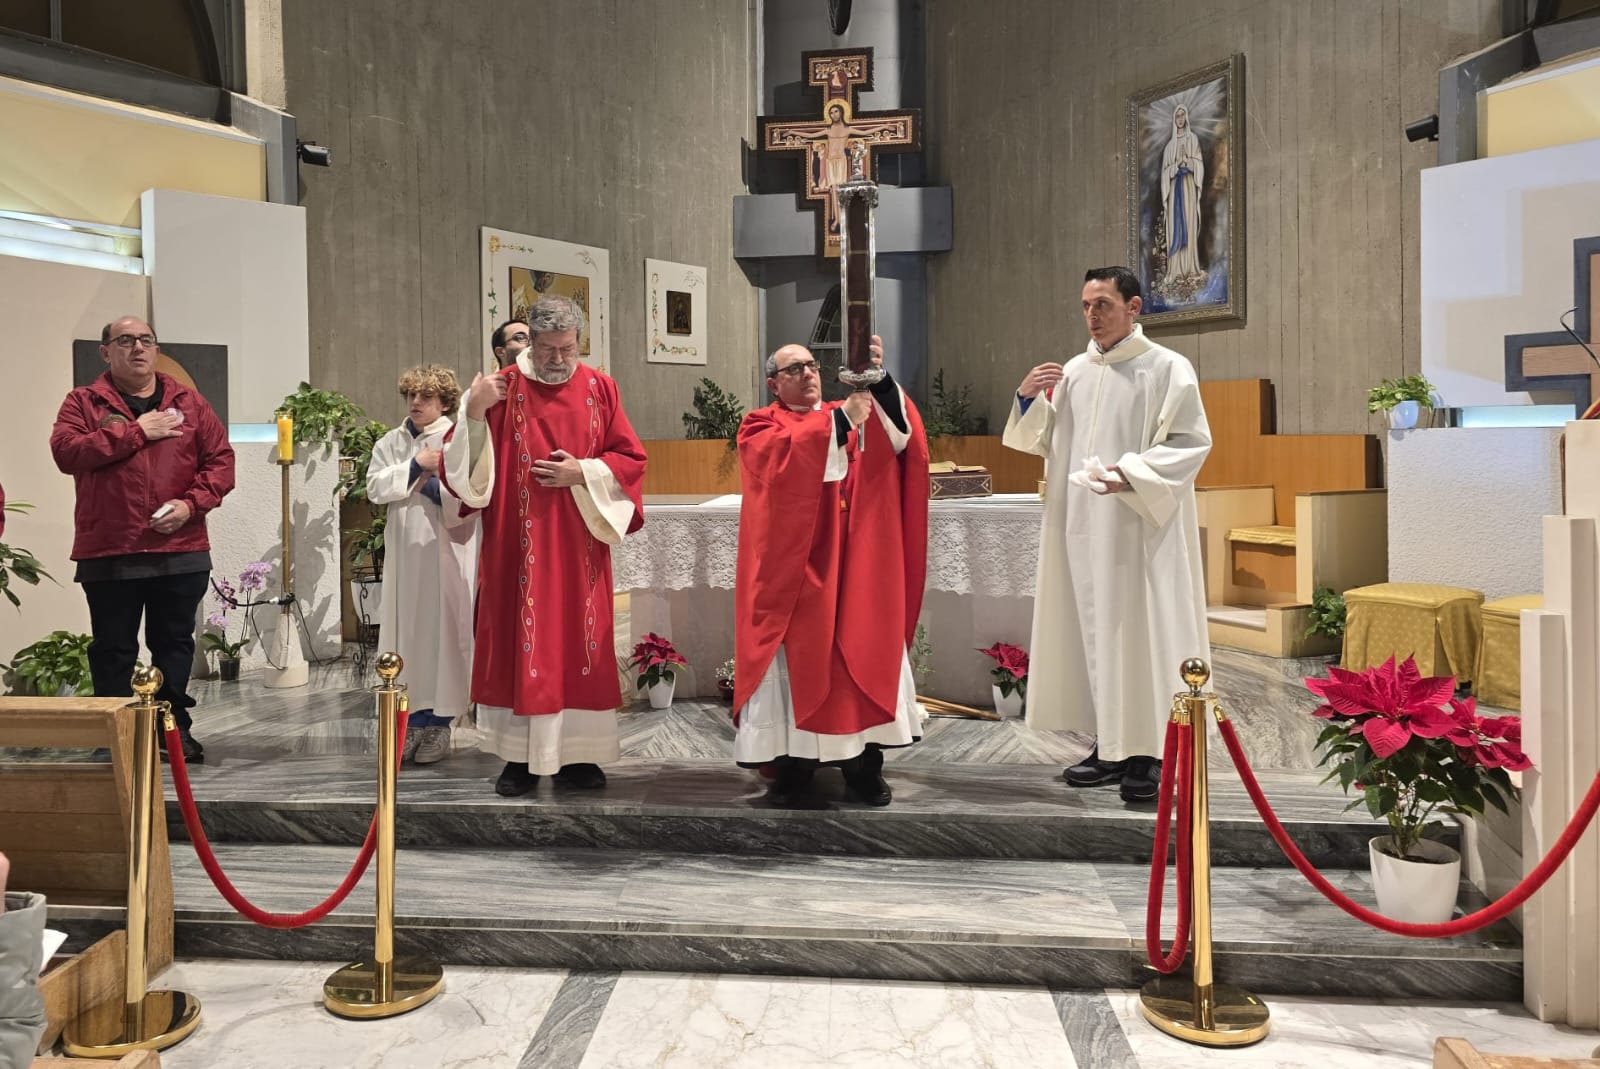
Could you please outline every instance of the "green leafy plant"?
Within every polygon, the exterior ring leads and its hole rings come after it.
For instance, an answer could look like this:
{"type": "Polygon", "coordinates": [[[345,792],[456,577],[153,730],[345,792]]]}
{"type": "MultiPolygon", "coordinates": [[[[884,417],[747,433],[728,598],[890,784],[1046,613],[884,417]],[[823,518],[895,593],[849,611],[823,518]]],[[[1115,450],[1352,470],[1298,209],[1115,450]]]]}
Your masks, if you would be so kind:
{"type": "Polygon", "coordinates": [[[933,650],[925,624],[919,622],[916,629],[910,655],[914,676],[918,681],[922,681],[933,674],[932,662],[933,658],[933,650]]]}
{"type": "Polygon", "coordinates": [[[3,668],[3,678],[9,693],[23,695],[57,696],[63,689],[70,688],[80,695],[93,695],[93,688],[87,652],[92,638],[88,635],[57,630],[40,640],[16,652],[11,662],[3,668]]]}
{"type": "Polygon", "coordinates": [[[384,543],[387,514],[386,510],[380,510],[366,526],[348,529],[346,533],[352,570],[381,576],[384,558],[384,543]]]}
{"type": "Polygon", "coordinates": [[[344,437],[365,414],[363,409],[342,393],[314,388],[302,381],[295,392],[285,397],[278,409],[290,415],[294,423],[294,439],[297,444],[322,444],[326,449],[333,442],[344,437]]]}
{"type": "Polygon", "coordinates": [[[708,378],[702,378],[699,385],[693,389],[692,402],[695,411],[682,413],[686,439],[693,440],[727,439],[730,449],[734,447],[739,427],[745,414],[742,402],[708,378]]]}
{"type": "Polygon", "coordinates": [[[942,367],[933,377],[931,384],[931,406],[924,419],[925,436],[930,440],[946,436],[960,436],[983,434],[986,428],[986,421],[972,413],[971,385],[963,385],[957,389],[946,387],[942,367]]]}
{"type": "Polygon", "coordinates": [[[1329,587],[1319,587],[1314,591],[1308,614],[1308,625],[1305,636],[1322,635],[1332,638],[1341,638],[1345,629],[1346,607],[1343,595],[1329,587]]]}
{"type": "Polygon", "coordinates": [[[349,470],[342,474],[336,488],[336,496],[342,495],[347,501],[358,502],[368,500],[366,486],[373,450],[378,441],[392,429],[388,425],[376,420],[370,420],[351,429],[341,437],[341,462],[349,461],[349,470]]]}
{"type": "Polygon", "coordinates": [[[637,688],[643,690],[663,682],[671,682],[675,677],[675,667],[687,665],[686,660],[677,652],[668,639],[652,632],[647,634],[635,645],[628,661],[629,667],[638,670],[637,688]]]}
{"type": "MultiPolygon", "coordinates": [[[[31,585],[38,585],[41,578],[54,580],[30,551],[0,542],[0,593],[16,607],[20,608],[20,599],[11,586],[11,580],[15,578],[31,585]]],[[[4,512],[23,513],[33,510],[32,504],[18,501],[5,503],[4,512]]]]}
{"type": "Polygon", "coordinates": [[[1368,412],[1386,412],[1405,401],[1416,401],[1420,407],[1432,410],[1435,387],[1423,376],[1419,374],[1395,379],[1386,379],[1368,391],[1368,412]]]}

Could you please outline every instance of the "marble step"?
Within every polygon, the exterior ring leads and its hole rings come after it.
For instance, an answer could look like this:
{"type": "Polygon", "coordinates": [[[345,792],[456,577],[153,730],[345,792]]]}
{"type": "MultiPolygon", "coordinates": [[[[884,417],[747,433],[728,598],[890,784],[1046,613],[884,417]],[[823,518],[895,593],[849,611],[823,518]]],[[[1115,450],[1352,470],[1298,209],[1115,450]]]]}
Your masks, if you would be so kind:
{"type": "MultiPolygon", "coordinates": [[[[570,791],[546,781],[520,799],[499,798],[491,790],[502,763],[486,754],[460,752],[444,764],[406,769],[399,782],[398,841],[408,847],[602,848],[691,853],[799,854],[884,857],[1002,858],[1149,863],[1155,806],[1126,806],[1115,789],[1067,789],[1057,766],[953,764],[887,766],[895,802],[880,810],[848,802],[837,770],[818,771],[813,808],[781,810],[765,804],[763,780],[724,761],[625,759],[608,768],[608,787],[601,791],[570,791]]],[[[206,835],[214,842],[352,844],[364,837],[375,791],[372,758],[352,754],[206,763],[191,772],[206,835]]],[[[1368,839],[1385,830],[1363,811],[1345,813],[1346,797],[1311,770],[1263,771],[1264,788],[1297,842],[1318,866],[1366,868],[1368,839]]],[[[1217,768],[1212,775],[1212,846],[1216,864],[1280,867],[1286,864],[1230,769],[1217,768]]],[[[168,830],[174,840],[187,838],[169,783],[168,830]]],[[[1451,821],[1436,836],[1456,846],[1460,829],[1451,821]]]]}
{"type": "MultiPolygon", "coordinates": [[[[835,770],[819,770],[812,807],[782,811],[765,804],[762,779],[750,771],[707,760],[623,760],[609,769],[606,791],[571,791],[545,781],[521,799],[502,799],[492,791],[500,762],[484,754],[457,754],[450,762],[405,770],[398,786],[397,838],[403,847],[607,848],[685,853],[868,856],[888,858],[1018,858],[1149,863],[1155,805],[1126,806],[1113,787],[1080,792],[1065,786],[1055,765],[910,765],[888,769],[895,803],[883,809],[846,802],[841,778],[835,770]]],[[[353,754],[196,767],[193,786],[207,837],[215,842],[358,844],[366,832],[374,791],[370,761],[353,754]]],[[[1362,811],[1344,812],[1348,800],[1313,770],[1263,772],[1264,788],[1303,851],[1323,867],[1366,867],[1366,841],[1384,830],[1362,811]]],[[[1213,776],[1211,849],[1215,863],[1239,866],[1286,866],[1238,781],[1220,770],[1213,776]]],[[[168,785],[168,828],[174,840],[188,839],[168,785]]],[[[1440,840],[1459,843],[1459,828],[1440,826],[1440,840]]]]}
{"type": "MultiPolygon", "coordinates": [[[[598,850],[400,850],[397,865],[397,953],[424,952],[448,963],[593,970],[630,969],[1050,985],[1071,988],[1122,988],[1142,982],[1147,865],[1067,861],[724,855],[598,850]]],[[[1491,1000],[1521,999],[1522,949],[1517,931],[1504,921],[1479,934],[1441,941],[1407,940],[1371,930],[1324,901],[1294,870],[1222,867],[1212,877],[1218,978],[1266,994],[1491,1000]]],[[[374,878],[371,871],[340,909],[315,927],[286,932],[254,927],[227,908],[187,848],[173,851],[178,956],[320,960],[356,959],[370,952],[374,878]]],[[[282,912],[303,911],[338,884],[354,855],[348,846],[221,845],[217,855],[233,882],[258,906],[282,912]]],[[[82,942],[116,924],[118,910],[52,906],[51,921],[82,942]]],[[[1330,869],[1329,877],[1360,901],[1373,902],[1366,872],[1330,869]]],[[[1463,883],[1462,906],[1477,909],[1483,898],[1463,883]]]]}

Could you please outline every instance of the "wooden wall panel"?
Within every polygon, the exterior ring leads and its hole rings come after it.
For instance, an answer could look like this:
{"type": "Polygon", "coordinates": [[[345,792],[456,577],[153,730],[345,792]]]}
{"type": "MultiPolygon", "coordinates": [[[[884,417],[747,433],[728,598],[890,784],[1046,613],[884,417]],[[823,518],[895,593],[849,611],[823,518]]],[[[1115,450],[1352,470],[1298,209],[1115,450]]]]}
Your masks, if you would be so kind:
{"type": "Polygon", "coordinates": [[[755,293],[732,255],[731,198],[743,193],[741,140],[752,139],[755,114],[753,25],[746,0],[638,3],[628,0],[551,0],[535,5],[476,0],[426,3],[421,0],[282,0],[283,59],[288,109],[297,116],[299,135],[333,148],[332,168],[300,167],[301,201],[308,210],[312,381],[351,395],[370,415],[393,425],[403,413],[395,387],[400,371],[421,362],[444,363],[469,378],[485,357],[480,332],[479,227],[487,225],[610,250],[611,365],[635,428],[643,437],[676,436],[698,379],[708,376],[750,404],[750,364],[757,345],[755,293]],[[709,360],[706,367],[646,363],[643,262],[649,256],[708,267],[709,360]]]}
{"type": "Polygon", "coordinates": [[[1405,142],[1403,123],[1437,110],[1437,71],[1449,60],[1499,37],[1499,0],[1353,0],[1347,3],[1131,0],[1112,5],[1028,0],[928,0],[926,139],[930,181],[954,188],[954,248],[929,260],[930,373],[942,369],[952,386],[971,385],[981,410],[998,426],[1027,367],[1079,353],[1087,341],[1077,301],[1085,268],[1126,261],[1125,108],[1129,94],[1241,52],[1245,55],[1248,317],[1246,322],[1156,329],[1152,336],[1189,357],[1204,380],[1263,378],[1277,383],[1277,430],[1287,434],[1379,432],[1382,422],[1365,411],[1365,391],[1379,379],[1420,370],[1418,172],[1437,161],[1432,145],[1405,142]]]}

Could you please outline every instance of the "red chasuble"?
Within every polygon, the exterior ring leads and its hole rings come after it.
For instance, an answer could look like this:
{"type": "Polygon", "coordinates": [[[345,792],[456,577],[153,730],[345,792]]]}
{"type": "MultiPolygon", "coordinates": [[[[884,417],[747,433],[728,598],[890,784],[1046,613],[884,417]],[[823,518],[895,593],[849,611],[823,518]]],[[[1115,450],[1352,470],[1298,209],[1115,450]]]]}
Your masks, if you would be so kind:
{"type": "Polygon", "coordinates": [[[919,415],[907,399],[906,414],[912,438],[904,451],[896,455],[876,413],[848,437],[849,472],[843,481],[824,483],[823,476],[835,425],[831,404],[815,412],[795,413],[777,403],[747,414],[738,436],[742,491],[736,587],[736,657],[734,709],[742,708],[770,668],[780,643],[785,646],[797,728],[819,734],[853,734],[894,720],[904,653],[914,638],[925,583],[928,495],[928,451],[919,415]],[[865,432],[865,449],[858,448],[858,436],[865,432]]]}
{"type": "Polygon", "coordinates": [[[601,458],[635,507],[629,533],[643,525],[641,490],[646,455],[621,406],[615,380],[580,363],[569,382],[555,387],[527,378],[513,364],[499,372],[509,381],[506,400],[490,409],[486,417],[494,450],[494,486],[488,505],[483,509],[471,695],[477,703],[509,708],[517,715],[548,715],[567,709],[605,710],[620,707],[621,698],[614,647],[610,546],[591,535],[568,487],[544,487],[535,480],[531,464],[561,448],[578,458],[601,458]]]}

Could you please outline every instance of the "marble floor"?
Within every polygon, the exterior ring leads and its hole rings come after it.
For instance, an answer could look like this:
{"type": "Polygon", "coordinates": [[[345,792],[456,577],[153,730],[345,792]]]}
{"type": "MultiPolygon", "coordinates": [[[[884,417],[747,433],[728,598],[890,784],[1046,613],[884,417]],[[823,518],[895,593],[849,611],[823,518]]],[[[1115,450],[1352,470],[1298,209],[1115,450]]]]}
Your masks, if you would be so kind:
{"type": "Polygon", "coordinates": [[[177,963],[157,984],[190,991],[202,999],[202,1026],[186,1041],[161,1055],[165,1069],[412,1069],[748,1069],[846,1067],[873,1069],[1183,1069],[1214,1065],[1318,1069],[1359,1064],[1365,1069],[1424,1069],[1437,1037],[1464,1037],[1484,1052],[1587,1058],[1600,1046],[1600,1034],[1538,1023],[1517,1006],[1269,998],[1274,1031],[1256,1047],[1206,1051],[1167,1037],[1142,1020],[1135,990],[1053,991],[1046,988],[670,973],[601,973],[449,967],[442,996],[413,1013],[382,1021],[350,1021],[332,1017],[319,1005],[322,983],[337,964],[193,960],[177,963]]]}

